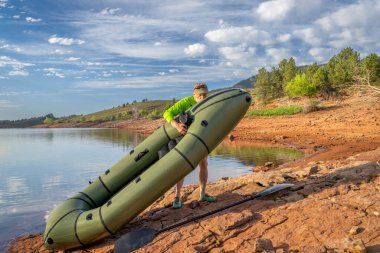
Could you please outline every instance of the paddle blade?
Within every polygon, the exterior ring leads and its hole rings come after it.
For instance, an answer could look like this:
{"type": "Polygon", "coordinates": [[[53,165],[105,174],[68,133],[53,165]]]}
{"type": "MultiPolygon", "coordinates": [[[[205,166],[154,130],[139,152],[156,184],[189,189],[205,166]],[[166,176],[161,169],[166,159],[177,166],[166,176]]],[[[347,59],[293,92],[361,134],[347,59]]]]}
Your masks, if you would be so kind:
{"type": "Polygon", "coordinates": [[[131,252],[144,246],[150,243],[154,238],[157,232],[156,230],[149,228],[143,228],[138,230],[132,231],[124,235],[117,240],[114,247],[114,253],[124,253],[131,252]]]}
{"type": "Polygon", "coordinates": [[[282,183],[284,184],[279,184],[269,187],[261,192],[257,195],[254,197],[264,197],[266,196],[282,190],[289,188],[294,186],[294,184],[286,183],[282,183]]]}

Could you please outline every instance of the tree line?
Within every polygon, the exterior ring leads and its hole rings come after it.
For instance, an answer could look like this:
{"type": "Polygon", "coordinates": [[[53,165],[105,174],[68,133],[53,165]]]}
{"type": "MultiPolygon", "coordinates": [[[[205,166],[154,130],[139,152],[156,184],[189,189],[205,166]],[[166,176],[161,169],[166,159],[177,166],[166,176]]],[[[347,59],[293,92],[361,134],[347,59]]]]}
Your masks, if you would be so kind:
{"type": "Polygon", "coordinates": [[[52,115],[51,113],[44,116],[38,117],[34,117],[26,119],[14,120],[0,120],[0,128],[20,128],[29,127],[41,124],[48,123],[47,121],[51,121],[52,122],[56,119],[53,114],[52,115]]]}
{"type": "Polygon", "coordinates": [[[297,67],[293,57],[281,60],[276,67],[272,67],[270,71],[264,68],[259,69],[254,88],[254,96],[259,103],[267,103],[276,98],[287,96],[291,97],[296,96],[306,96],[310,97],[318,95],[327,96],[334,94],[352,85],[368,85],[379,91],[380,81],[380,58],[377,54],[372,53],[360,60],[359,53],[348,47],[330,59],[327,64],[320,64],[314,63],[311,65],[303,67],[297,67]]]}

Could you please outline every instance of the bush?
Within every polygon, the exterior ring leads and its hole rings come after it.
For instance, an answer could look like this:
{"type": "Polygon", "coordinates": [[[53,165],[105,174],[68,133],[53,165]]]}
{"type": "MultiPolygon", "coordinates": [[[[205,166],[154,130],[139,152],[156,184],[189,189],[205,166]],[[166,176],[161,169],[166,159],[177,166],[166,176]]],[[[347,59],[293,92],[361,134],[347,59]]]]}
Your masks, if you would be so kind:
{"type": "Polygon", "coordinates": [[[301,75],[297,74],[294,79],[289,82],[288,83],[285,88],[285,90],[286,94],[290,97],[297,96],[309,96],[309,97],[314,95],[318,92],[316,88],[312,83],[308,81],[305,74],[301,75]]]}
{"type": "Polygon", "coordinates": [[[320,101],[316,100],[310,100],[310,102],[309,100],[303,109],[303,113],[308,113],[321,110],[322,108],[323,110],[323,106],[321,106],[320,101]]]}
{"type": "Polygon", "coordinates": [[[45,124],[50,124],[54,122],[54,119],[52,118],[46,117],[43,122],[45,124]]]}
{"type": "Polygon", "coordinates": [[[140,110],[139,113],[139,117],[144,117],[148,115],[150,113],[146,110],[140,110]]]}
{"type": "Polygon", "coordinates": [[[286,107],[279,107],[271,109],[262,109],[254,110],[250,112],[247,113],[246,116],[272,116],[291,115],[296,114],[302,111],[303,108],[300,106],[290,106],[286,107]]]}
{"type": "Polygon", "coordinates": [[[147,117],[150,119],[157,119],[161,117],[162,117],[162,112],[161,112],[157,110],[153,110],[147,117]]]}

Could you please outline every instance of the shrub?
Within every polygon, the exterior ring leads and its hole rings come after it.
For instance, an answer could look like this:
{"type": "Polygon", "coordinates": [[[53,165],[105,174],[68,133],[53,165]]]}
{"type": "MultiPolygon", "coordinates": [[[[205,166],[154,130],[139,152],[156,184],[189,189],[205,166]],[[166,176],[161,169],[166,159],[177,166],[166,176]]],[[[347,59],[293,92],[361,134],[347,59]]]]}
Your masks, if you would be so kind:
{"type": "Polygon", "coordinates": [[[54,119],[52,118],[46,117],[43,122],[45,124],[50,124],[54,122],[54,119]]]}
{"type": "Polygon", "coordinates": [[[302,111],[303,108],[300,106],[289,106],[287,107],[280,107],[269,109],[260,109],[251,111],[246,114],[246,116],[272,116],[291,115],[296,114],[302,111]]]}
{"type": "Polygon", "coordinates": [[[157,110],[153,110],[147,117],[150,119],[157,119],[161,117],[162,117],[162,112],[161,112],[157,110]]]}
{"type": "Polygon", "coordinates": [[[323,106],[321,106],[320,101],[316,100],[310,100],[310,102],[309,100],[303,109],[303,113],[308,113],[321,110],[322,108],[323,110],[323,106]]]}
{"type": "Polygon", "coordinates": [[[305,74],[301,75],[297,74],[294,79],[289,82],[288,83],[285,88],[285,90],[286,94],[290,97],[297,96],[309,96],[309,97],[314,95],[318,92],[316,88],[312,83],[308,81],[305,74]]]}

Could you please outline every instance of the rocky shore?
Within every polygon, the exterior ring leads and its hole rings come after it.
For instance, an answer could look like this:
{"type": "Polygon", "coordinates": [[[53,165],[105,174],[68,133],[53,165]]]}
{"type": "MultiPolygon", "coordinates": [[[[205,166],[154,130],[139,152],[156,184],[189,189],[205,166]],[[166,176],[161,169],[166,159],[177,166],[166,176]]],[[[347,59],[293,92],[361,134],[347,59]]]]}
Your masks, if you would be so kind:
{"type": "MultiPolygon", "coordinates": [[[[72,252],[112,252],[116,240],[125,233],[143,227],[150,227],[158,230],[186,218],[204,213],[237,201],[270,185],[286,182],[296,184],[292,189],[274,194],[263,199],[253,200],[203,219],[160,234],[151,243],[135,252],[305,252],[380,252],[380,99],[378,95],[359,93],[338,101],[331,101],[326,110],[292,116],[244,118],[225,141],[233,145],[255,145],[285,146],[302,150],[307,154],[304,158],[281,166],[277,168],[267,167],[254,168],[255,172],[236,178],[223,178],[208,185],[208,192],[219,199],[216,203],[197,202],[199,194],[196,184],[184,187],[184,205],[181,210],[172,210],[171,205],[175,192],[169,191],[141,214],[116,235],[91,246],[72,252]]],[[[12,242],[7,252],[48,252],[43,246],[42,234],[20,236],[12,242]]],[[[107,127],[117,127],[133,129],[139,132],[150,133],[162,124],[163,120],[147,121],[119,122],[107,127]]]]}

